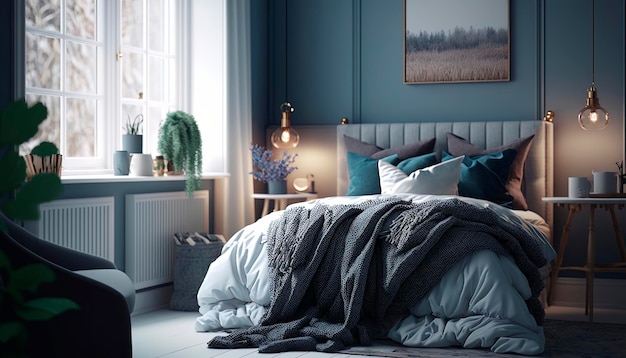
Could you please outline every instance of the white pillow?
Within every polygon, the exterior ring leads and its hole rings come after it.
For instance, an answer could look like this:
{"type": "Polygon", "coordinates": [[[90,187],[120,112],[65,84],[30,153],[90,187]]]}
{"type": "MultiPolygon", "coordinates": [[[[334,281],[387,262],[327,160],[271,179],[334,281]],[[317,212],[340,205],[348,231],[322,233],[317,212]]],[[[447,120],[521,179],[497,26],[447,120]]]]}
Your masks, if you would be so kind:
{"type": "Polygon", "coordinates": [[[417,170],[408,175],[394,165],[380,160],[378,162],[378,168],[380,180],[381,192],[383,194],[408,193],[419,194],[446,195],[458,195],[458,185],[460,178],[460,174],[461,166],[464,156],[460,156],[429,167],[417,170]]]}

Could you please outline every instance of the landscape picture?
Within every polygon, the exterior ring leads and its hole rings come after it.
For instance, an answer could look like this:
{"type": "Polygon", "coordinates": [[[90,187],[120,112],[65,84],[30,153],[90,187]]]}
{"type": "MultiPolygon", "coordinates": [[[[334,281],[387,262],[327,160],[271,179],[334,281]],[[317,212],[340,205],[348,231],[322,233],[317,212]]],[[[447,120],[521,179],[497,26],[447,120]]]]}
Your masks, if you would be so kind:
{"type": "Polygon", "coordinates": [[[405,0],[404,83],[478,82],[483,81],[509,81],[510,74],[509,0],[405,0]]]}

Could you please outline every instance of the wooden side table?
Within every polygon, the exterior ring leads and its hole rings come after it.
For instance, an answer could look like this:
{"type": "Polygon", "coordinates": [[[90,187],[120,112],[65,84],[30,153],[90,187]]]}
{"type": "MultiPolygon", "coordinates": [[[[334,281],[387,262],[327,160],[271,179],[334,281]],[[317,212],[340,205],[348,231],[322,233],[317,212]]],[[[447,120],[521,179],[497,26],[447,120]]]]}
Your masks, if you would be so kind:
{"type": "Polygon", "coordinates": [[[264,216],[268,214],[270,201],[274,201],[274,211],[280,210],[284,210],[286,208],[288,200],[306,200],[306,201],[314,199],[318,197],[316,193],[305,193],[283,194],[258,194],[256,193],[251,196],[256,199],[263,199],[264,201],[263,208],[261,216],[264,216]]]}
{"type": "Polygon", "coordinates": [[[612,198],[599,197],[595,198],[543,197],[543,201],[566,207],[569,209],[568,217],[563,229],[562,235],[552,272],[548,302],[552,304],[556,290],[557,280],[558,274],[560,270],[576,270],[586,272],[586,291],[585,314],[587,314],[590,322],[593,322],[593,294],[594,276],[596,272],[626,272],[626,251],[619,223],[616,216],[615,209],[616,208],[621,210],[626,204],[626,197],[612,198]],[[587,261],[585,266],[573,266],[561,267],[564,253],[569,239],[569,233],[574,215],[582,210],[585,205],[589,207],[588,241],[587,250],[587,261]],[[595,258],[595,208],[604,209],[610,213],[616,240],[622,262],[606,263],[596,263],[595,258]]]}

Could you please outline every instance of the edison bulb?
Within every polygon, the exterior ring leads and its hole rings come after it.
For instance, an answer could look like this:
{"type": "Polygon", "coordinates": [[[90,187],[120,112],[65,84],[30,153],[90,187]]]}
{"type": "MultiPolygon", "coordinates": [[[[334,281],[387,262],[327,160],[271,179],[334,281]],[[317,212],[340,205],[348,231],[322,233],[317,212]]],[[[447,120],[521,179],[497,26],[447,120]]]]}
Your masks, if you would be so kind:
{"type": "Polygon", "coordinates": [[[597,95],[597,90],[593,81],[592,84],[588,89],[587,93],[586,104],[584,108],[582,108],[578,114],[578,121],[581,128],[585,130],[603,130],[609,124],[609,113],[600,105],[598,96],[597,95]]]}

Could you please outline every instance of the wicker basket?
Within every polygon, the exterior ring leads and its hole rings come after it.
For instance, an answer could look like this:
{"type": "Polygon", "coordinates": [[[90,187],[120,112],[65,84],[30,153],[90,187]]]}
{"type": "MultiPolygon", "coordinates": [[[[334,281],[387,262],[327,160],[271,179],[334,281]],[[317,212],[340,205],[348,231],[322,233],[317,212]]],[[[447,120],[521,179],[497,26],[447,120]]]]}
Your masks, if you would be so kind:
{"type": "Polygon", "coordinates": [[[62,155],[58,154],[53,154],[49,156],[41,157],[37,155],[28,154],[24,156],[26,164],[26,168],[27,180],[31,180],[33,176],[42,173],[55,173],[60,176],[62,172],[62,155]]]}
{"type": "MultiPolygon", "coordinates": [[[[174,278],[173,287],[173,292],[170,301],[170,309],[181,311],[198,311],[199,307],[197,299],[197,294],[207,272],[209,265],[219,256],[224,245],[224,236],[203,234],[206,237],[212,239],[209,244],[203,243],[198,243],[193,246],[186,244],[176,245],[175,250],[174,278]]],[[[189,233],[180,235],[183,237],[188,237],[189,233]]]]}

